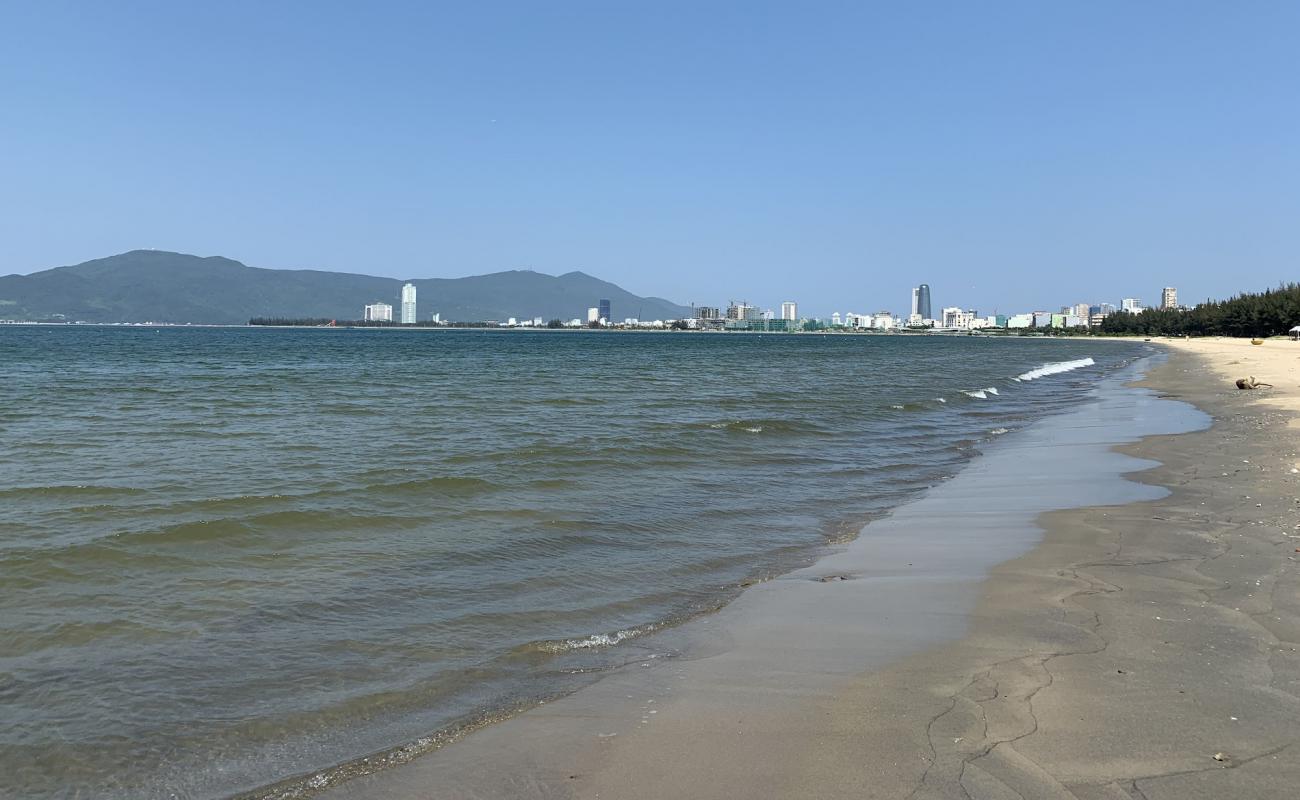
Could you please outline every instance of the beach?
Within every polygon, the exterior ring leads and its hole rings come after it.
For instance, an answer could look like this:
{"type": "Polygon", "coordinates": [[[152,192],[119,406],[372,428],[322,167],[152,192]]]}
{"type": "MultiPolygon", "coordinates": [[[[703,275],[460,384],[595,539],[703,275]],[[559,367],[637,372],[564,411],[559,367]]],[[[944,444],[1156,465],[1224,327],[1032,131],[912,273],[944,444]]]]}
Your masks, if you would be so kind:
{"type": "MultiPolygon", "coordinates": [[[[1027,551],[984,569],[972,537],[949,536],[936,546],[919,548],[868,526],[860,548],[750,590],[732,605],[673,644],[680,660],[647,651],[595,685],[405,764],[337,784],[322,797],[799,797],[1160,798],[1283,797],[1300,785],[1300,652],[1300,486],[1295,423],[1298,346],[1274,340],[1259,348],[1231,341],[1170,342],[1168,362],[1152,369],[1137,392],[1183,401],[1145,410],[1156,419],[1189,403],[1214,419],[1208,430],[1153,435],[1082,457],[1074,507],[1041,513],[1019,543],[1002,537],[1000,547],[1027,551]],[[1230,380],[1251,374],[1274,389],[1238,392],[1230,380]],[[708,624],[725,633],[710,642],[699,633],[708,624]],[[1121,490],[1106,475],[1126,471],[1121,490]],[[853,591],[842,608],[835,594],[853,591]]],[[[1028,469],[1018,475],[1026,505],[1063,503],[1028,469]]],[[[922,501],[894,515],[911,526],[941,510],[922,501]]],[[[1143,417],[1142,403],[1103,409],[1106,423],[1143,417]]],[[[928,497],[962,490],[963,478],[997,471],[977,464],[928,497]]],[[[998,515],[1001,530],[1014,523],[1015,513],[975,508],[964,516],[998,515]]],[[[1043,435],[1074,448],[1064,428],[1043,435]]],[[[1020,463],[1038,448],[1027,444],[1014,457],[1020,463]]],[[[986,496],[998,488],[971,484],[986,496]]]]}

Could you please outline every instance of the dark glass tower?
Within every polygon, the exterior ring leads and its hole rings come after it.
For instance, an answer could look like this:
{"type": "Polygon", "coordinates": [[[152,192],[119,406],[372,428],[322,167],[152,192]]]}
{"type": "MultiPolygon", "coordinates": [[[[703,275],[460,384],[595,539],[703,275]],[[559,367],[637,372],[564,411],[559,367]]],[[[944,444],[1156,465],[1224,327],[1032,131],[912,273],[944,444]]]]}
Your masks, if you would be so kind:
{"type": "Polygon", "coordinates": [[[603,319],[609,322],[613,322],[610,313],[611,307],[610,300],[606,299],[600,299],[598,302],[598,318],[603,319]]]}
{"type": "Polygon", "coordinates": [[[921,284],[917,287],[916,308],[916,312],[923,319],[933,319],[931,308],[930,288],[928,284],[921,284]]]}

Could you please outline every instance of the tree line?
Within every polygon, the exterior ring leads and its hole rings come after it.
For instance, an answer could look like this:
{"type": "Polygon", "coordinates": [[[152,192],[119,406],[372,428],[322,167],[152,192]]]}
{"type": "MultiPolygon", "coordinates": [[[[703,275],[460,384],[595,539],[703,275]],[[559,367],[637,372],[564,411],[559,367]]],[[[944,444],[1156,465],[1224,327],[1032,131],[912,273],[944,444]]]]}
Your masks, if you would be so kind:
{"type": "Polygon", "coordinates": [[[1206,336],[1261,337],[1284,334],[1300,323],[1300,283],[1287,283],[1277,288],[1257,293],[1243,293],[1226,300],[1217,301],[1209,300],[1189,309],[1146,309],[1138,313],[1114,313],[1103,319],[1099,330],[1101,334],[1122,335],[1206,336]]]}

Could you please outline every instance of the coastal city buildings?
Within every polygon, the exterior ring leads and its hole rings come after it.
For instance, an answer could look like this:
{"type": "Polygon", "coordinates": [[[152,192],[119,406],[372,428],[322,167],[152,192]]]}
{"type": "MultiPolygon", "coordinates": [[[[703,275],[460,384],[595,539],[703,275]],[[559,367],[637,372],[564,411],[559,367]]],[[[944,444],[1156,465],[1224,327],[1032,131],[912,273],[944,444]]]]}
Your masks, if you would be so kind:
{"type": "Polygon", "coordinates": [[[393,322],[393,308],[391,304],[380,302],[376,302],[363,307],[363,320],[370,322],[393,322]]]}
{"type": "Polygon", "coordinates": [[[912,290],[912,297],[911,310],[909,319],[913,318],[917,318],[921,320],[929,320],[933,319],[931,309],[930,288],[928,284],[921,284],[912,290]]]}
{"type": "Polygon", "coordinates": [[[959,329],[970,328],[972,322],[977,318],[977,312],[974,310],[963,311],[960,307],[950,307],[942,309],[941,327],[946,328],[955,328],[959,329]]]}
{"type": "Polygon", "coordinates": [[[727,310],[726,315],[726,320],[751,320],[758,319],[761,313],[758,308],[745,302],[738,303],[731,301],[727,310]]]}
{"type": "MultiPolygon", "coordinates": [[[[428,323],[509,328],[574,328],[591,327],[628,329],[775,332],[817,332],[821,331],[890,333],[991,334],[1001,330],[1028,334],[1081,331],[1100,326],[1109,315],[1119,312],[1140,313],[1144,307],[1140,298],[1123,298],[1118,309],[1113,303],[1076,303],[1059,307],[1059,313],[1042,310],[1010,315],[996,314],[981,316],[977,310],[954,305],[942,308],[936,318],[931,316],[931,287],[921,283],[911,290],[910,314],[899,316],[887,309],[873,313],[835,312],[827,318],[800,318],[798,304],[792,300],[781,301],[778,312],[743,301],[730,301],[725,310],[717,306],[692,306],[688,318],[650,321],[628,316],[616,322],[610,318],[611,300],[603,298],[586,310],[585,321],[580,317],[565,321],[523,314],[505,317],[506,321],[443,321],[440,314],[432,314],[428,323]]],[[[403,324],[417,324],[417,287],[409,282],[402,285],[399,318],[403,324]]],[[[393,322],[393,306],[377,301],[364,307],[363,318],[368,322],[393,322]]],[[[1174,287],[1163,287],[1159,309],[1179,309],[1174,287]]]]}
{"type": "Polygon", "coordinates": [[[407,283],[402,287],[401,294],[401,322],[404,324],[415,324],[417,320],[417,305],[416,296],[417,292],[414,284],[407,283]]]}

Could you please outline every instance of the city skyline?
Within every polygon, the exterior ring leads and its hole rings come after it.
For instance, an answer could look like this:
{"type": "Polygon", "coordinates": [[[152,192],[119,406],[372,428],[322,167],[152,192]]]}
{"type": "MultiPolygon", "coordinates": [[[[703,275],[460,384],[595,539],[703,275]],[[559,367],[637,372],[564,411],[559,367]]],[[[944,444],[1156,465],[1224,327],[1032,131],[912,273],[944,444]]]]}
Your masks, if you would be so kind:
{"type": "MultiPolygon", "coordinates": [[[[1010,313],[982,313],[974,307],[943,306],[937,315],[932,313],[931,286],[923,283],[911,288],[909,314],[897,314],[888,306],[871,313],[837,310],[823,316],[799,316],[797,300],[784,300],[779,305],[779,311],[743,301],[730,301],[724,314],[721,306],[692,306],[692,316],[679,319],[612,318],[610,299],[600,299],[595,306],[585,306],[585,316],[550,320],[564,327],[662,326],[666,323],[689,322],[692,328],[707,322],[720,329],[743,329],[753,324],[764,330],[789,331],[802,329],[805,322],[854,329],[892,330],[929,328],[943,331],[1033,328],[1090,328],[1098,326],[1106,317],[1116,313],[1138,313],[1149,308],[1168,310],[1180,308],[1177,287],[1161,287],[1159,305],[1149,306],[1140,298],[1122,298],[1118,305],[1100,300],[1063,305],[1055,312],[1038,308],[1010,313]]],[[[401,289],[401,324],[416,324],[414,285],[407,283],[401,289]]],[[[392,306],[381,303],[364,306],[364,321],[392,321],[392,306]]],[[[530,317],[525,314],[494,322],[503,327],[540,327],[546,322],[543,317],[530,317]]],[[[439,322],[440,314],[433,314],[433,322],[439,322]]]]}

